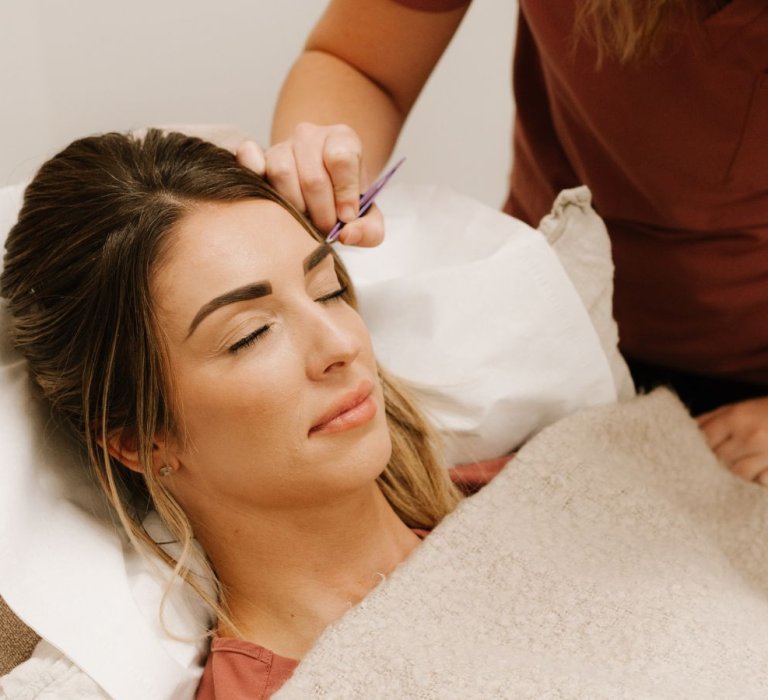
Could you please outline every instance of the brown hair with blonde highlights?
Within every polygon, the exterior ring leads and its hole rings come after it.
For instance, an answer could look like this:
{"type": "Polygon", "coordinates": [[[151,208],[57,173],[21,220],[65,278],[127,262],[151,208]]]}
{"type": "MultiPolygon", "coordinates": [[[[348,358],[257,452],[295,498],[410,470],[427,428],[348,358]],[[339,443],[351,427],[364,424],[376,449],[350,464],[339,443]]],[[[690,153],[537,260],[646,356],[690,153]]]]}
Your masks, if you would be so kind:
{"type": "MultiPolygon", "coordinates": [[[[313,227],[262,178],[239,165],[231,153],[200,139],[180,134],[149,130],[144,138],[115,133],[79,139],[43,165],[27,189],[18,221],[8,236],[0,293],[8,300],[13,342],[28,361],[29,372],[60,423],[82,443],[99,483],[136,548],[154,553],[192,586],[218,617],[230,625],[221,586],[207,560],[197,557],[190,520],[152,469],[152,439],[160,432],[184,436],[174,404],[173,381],[162,336],[155,319],[151,280],[168,249],[174,228],[195,203],[236,201],[251,198],[271,200],[288,210],[315,239],[322,240],[313,227]],[[143,473],[133,472],[108,455],[105,437],[120,430],[135,443],[143,473]],[[181,554],[175,558],[151,538],[141,523],[153,507],[181,547],[181,554]]],[[[404,389],[380,368],[393,447],[392,456],[377,483],[397,514],[410,527],[432,528],[455,506],[459,497],[438,458],[431,429],[404,389]]],[[[338,277],[347,290],[345,300],[354,306],[356,302],[346,269],[334,253],[338,277]]]]}
{"type": "Polygon", "coordinates": [[[672,34],[686,25],[691,27],[691,22],[700,21],[727,4],[727,0],[579,0],[577,4],[576,21],[577,36],[584,38],[596,48],[598,66],[607,58],[612,58],[623,64],[654,57],[667,45],[672,34]]]}

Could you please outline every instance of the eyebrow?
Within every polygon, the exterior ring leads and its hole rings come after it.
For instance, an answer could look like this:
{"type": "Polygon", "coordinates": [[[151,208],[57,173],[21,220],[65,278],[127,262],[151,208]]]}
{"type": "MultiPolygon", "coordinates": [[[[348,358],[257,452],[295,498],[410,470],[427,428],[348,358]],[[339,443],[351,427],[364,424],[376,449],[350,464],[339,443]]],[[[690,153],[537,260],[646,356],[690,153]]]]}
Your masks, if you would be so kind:
{"type": "Polygon", "coordinates": [[[324,258],[332,252],[332,247],[326,243],[322,243],[311,253],[304,259],[303,263],[304,275],[308,274],[313,268],[320,264],[324,258]]]}
{"type": "MultiPolygon", "coordinates": [[[[230,304],[259,298],[272,294],[272,284],[267,281],[260,281],[234,289],[216,297],[201,307],[190,324],[186,339],[192,335],[198,326],[208,315],[221,308],[230,304]]],[[[322,243],[303,260],[303,270],[305,275],[322,262],[332,251],[330,244],[322,243]]]]}

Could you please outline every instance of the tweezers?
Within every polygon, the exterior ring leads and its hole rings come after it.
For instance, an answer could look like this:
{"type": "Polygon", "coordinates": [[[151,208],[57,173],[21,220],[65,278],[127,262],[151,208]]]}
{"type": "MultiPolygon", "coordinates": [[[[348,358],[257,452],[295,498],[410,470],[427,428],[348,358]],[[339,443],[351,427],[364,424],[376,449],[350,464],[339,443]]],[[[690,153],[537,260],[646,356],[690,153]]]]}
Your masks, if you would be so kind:
{"type": "MultiPolygon", "coordinates": [[[[378,180],[360,197],[358,214],[356,218],[364,216],[373,204],[376,197],[399,167],[400,167],[406,158],[401,158],[397,163],[378,180]]],[[[341,230],[347,223],[338,220],[329,233],[326,239],[326,243],[334,243],[338,238],[341,230]]]]}

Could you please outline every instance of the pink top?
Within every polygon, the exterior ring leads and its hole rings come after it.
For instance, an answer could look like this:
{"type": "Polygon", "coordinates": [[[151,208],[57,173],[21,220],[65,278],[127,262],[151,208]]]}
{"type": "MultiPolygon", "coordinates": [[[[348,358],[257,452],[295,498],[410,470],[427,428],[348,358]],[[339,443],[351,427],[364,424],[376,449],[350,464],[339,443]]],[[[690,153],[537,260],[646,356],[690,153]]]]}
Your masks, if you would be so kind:
{"type": "Polygon", "coordinates": [[[253,642],[231,638],[221,638],[217,637],[212,640],[211,648],[196,696],[196,700],[242,700],[249,699],[258,700],[268,698],[279,689],[292,674],[300,661],[278,655],[253,642]]]}
{"type": "MultiPolygon", "coordinates": [[[[278,655],[260,645],[253,642],[231,638],[215,637],[212,642],[210,651],[196,695],[196,700],[266,700],[290,678],[299,661],[291,658],[278,655]]],[[[466,493],[473,493],[494,478],[512,457],[508,456],[472,464],[458,465],[450,470],[452,480],[466,493]]],[[[414,532],[422,539],[428,535],[428,531],[414,528],[414,532]]]]}
{"type": "MultiPolygon", "coordinates": [[[[253,642],[233,638],[215,637],[212,641],[211,647],[196,695],[196,700],[268,700],[290,677],[300,661],[287,657],[281,656],[253,642]]],[[[428,531],[414,528],[414,532],[422,539],[427,535],[428,531]]]]}

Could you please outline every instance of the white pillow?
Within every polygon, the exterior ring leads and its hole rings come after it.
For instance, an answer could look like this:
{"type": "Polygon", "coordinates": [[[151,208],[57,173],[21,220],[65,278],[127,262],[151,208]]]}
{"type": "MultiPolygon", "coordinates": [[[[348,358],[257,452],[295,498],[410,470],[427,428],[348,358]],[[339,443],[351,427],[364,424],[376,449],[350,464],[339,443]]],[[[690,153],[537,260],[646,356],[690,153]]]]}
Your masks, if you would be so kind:
{"type": "Polygon", "coordinates": [[[635,396],[635,387],[627,365],[618,348],[619,336],[618,327],[613,317],[613,289],[614,267],[609,236],[603,220],[591,207],[591,194],[586,185],[560,192],[549,214],[543,218],[538,227],[550,243],[587,309],[609,363],[619,400],[626,400],[635,396]]]}
{"type": "MultiPolygon", "coordinates": [[[[545,239],[534,230],[472,200],[435,188],[393,188],[381,202],[388,215],[388,242],[377,251],[344,251],[344,256],[360,283],[360,299],[379,353],[390,368],[421,382],[433,413],[451,437],[452,458],[495,456],[516,446],[522,438],[568,411],[616,399],[615,383],[600,340],[577,293],[545,239]],[[477,302],[481,299],[488,317],[478,325],[477,302]]],[[[4,485],[0,492],[0,594],[22,620],[89,674],[110,695],[122,698],[192,698],[206,645],[177,642],[162,631],[156,618],[165,578],[147,566],[116,531],[100,495],[86,478],[81,456],[49,428],[45,409],[32,397],[24,362],[9,345],[7,311],[0,306],[0,458],[4,485]]],[[[193,634],[208,618],[179,586],[167,615],[172,630],[193,634]]],[[[0,241],[13,222],[21,200],[22,187],[0,188],[0,241]]],[[[570,237],[569,224],[584,213],[583,195],[568,195],[553,227],[570,237]]]]}
{"type": "Polygon", "coordinates": [[[369,327],[379,361],[397,375],[410,381],[445,439],[449,464],[494,458],[516,448],[537,431],[579,408],[616,401],[617,390],[610,363],[595,327],[614,332],[605,342],[615,361],[617,334],[602,292],[599,305],[592,300],[599,281],[612,285],[612,267],[607,232],[591,206],[587,187],[562,192],[554,212],[546,221],[546,229],[564,253],[574,252],[573,238],[580,237],[576,252],[590,254],[586,276],[594,285],[587,296],[600,323],[593,324],[578,292],[546,238],[526,224],[445,187],[392,185],[379,198],[387,219],[385,243],[374,249],[342,248],[341,253],[359,293],[361,312],[369,327]]]}

